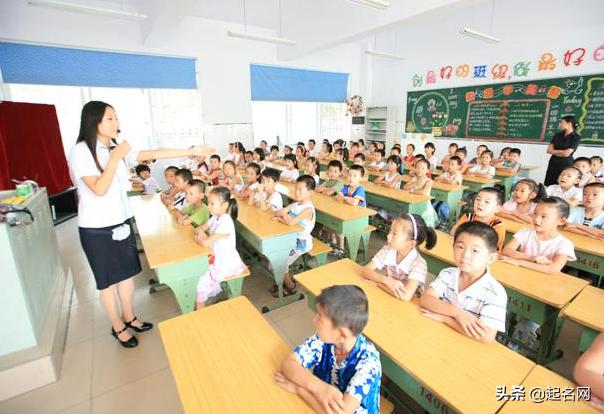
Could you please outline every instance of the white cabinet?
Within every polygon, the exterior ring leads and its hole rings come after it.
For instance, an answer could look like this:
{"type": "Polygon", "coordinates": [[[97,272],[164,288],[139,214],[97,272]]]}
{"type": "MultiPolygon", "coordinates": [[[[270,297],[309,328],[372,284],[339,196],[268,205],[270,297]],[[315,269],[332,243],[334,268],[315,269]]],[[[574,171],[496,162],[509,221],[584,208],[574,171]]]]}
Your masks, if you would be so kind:
{"type": "Polygon", "coordinates": [[[396,107],[368,107],[366,117],[366,139],[369,141],[379,141],[384,143],[387,150],[393,146],[395,142],[396,132],[396,107]]]}

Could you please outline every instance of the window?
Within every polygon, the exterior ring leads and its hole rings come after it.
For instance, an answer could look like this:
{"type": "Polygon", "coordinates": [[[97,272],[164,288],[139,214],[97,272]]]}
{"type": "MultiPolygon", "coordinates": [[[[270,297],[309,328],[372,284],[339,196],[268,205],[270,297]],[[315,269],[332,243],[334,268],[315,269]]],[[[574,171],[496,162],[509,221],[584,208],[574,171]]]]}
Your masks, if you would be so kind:
{"type": "Polygon", "coordinates": [[[351,118],[346,115],[346,104],[340,103],[277,102],[273,101],[252,101],[252,107],[254,142],[256,146],[261,139],[266,139],[270,144],[277,143],[276,137],[279,136],[279,145],[294,144],[299,141],[307,142],[311,137],[317,140],[326,138],[332,140],[341,138],[347,140],[351,137],[351,118]]]}
{"type": "Polygon", "coordinates": [[[201,107],[197,90],[185,89],[150,89],[128,88],[82,87],[45,85],[4,84],[8,93],[5,99],[20,102],[42,103],[55,105],[65,152],[67,155],[75,143],[79,132],[80,116],[83,104],[91,100],[100,100],[111,104],[116,109],[120,121],[121,137],[140,148],[176,147],[181,148],[203,143],[201,115],[201,107]]]}

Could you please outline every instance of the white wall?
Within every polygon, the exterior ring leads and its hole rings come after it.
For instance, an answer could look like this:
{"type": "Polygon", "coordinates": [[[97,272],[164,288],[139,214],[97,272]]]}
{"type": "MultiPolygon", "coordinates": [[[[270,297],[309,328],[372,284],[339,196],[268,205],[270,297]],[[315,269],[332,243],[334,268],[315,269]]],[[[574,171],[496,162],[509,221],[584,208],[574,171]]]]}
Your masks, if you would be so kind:
{"type": "MultiPolygon", "coordinates": [[[[478,65],[486,64],[490,67],[496,63],[505,63],[512,67],[517,61],[530,61],[533,68],[527,78],[511,78],[518,81],[589,74],[604,73],[604,61],[597,62],[592,59],[591,55],[595,49],[601,45],[600,38],[593,30],[573,30],[564,32],[564,38],[538,39],[539,28],[535,27],[535,37],[528,40],[511,44],[490,46],[485,47],[477,40],[477,49],[462,54],[458,52],[445,53],[438,55],[419,56],[415,59],[408,59],[401,62],[382,59],[374,61],[370,105],[389,105],[397,107],[397,137],[402,138],[405,129],[406,99],[407,91],[414,90],[412,80],[413,75],[418,74],[424,76],[424,85],[418,90],[424,90],[473,85],[497,83],[493,81],[489,72],[487,79],[476,80],[472,78],[441,80],[434,84],[426,85],[425,78],[427,71],[434,70],[437,74],[441,66],[450,65],[454,68],[460,64],[478,65]],[[565,50],[583,46],[587,51],[585,61],[579,66],[564,66],[561,61],[565,50]],[[538,72],[535,67],[543,52],[552,52],[557,57],[558,69],[551,72],[538,72]]],[[[547,165],[546,144],[531,144],[496,142],[484,142],[497,154],[504,146],[513,146],[522,149],[522,163],[541,167],[531,175],[540,180],[544,178],[547,165]]],[[[447,147],[452,139],[425,137],[424,141],[413,137],[408,140],[423,150],[424,142],[431,141],[436,145],[438,159],[445,155],[447,147]]],[[[575,156],[604,155],[604,150],[600,147],[581,145],[575,156]]],[[[484,141],[456,140],[460,146],[467,146],[469,154],[474,154],[476,146],[484,141]]],[[[428,35],[424,42],[429,45],[430,39],[428,35]]]]}
{"type": "MultiPolygon", "coordinates": [[[[116,51],[195,57],[198,63],[198,85],[202,102],[203,121],[207,144],[223,148],[225,142],[231,139],[233,127],[227,124],[239,124],[235,129],[243,130],[242,124],[252,124],[249,67],[250,63],[266,64],[350,73],[351,93],[364,93],[364,87],[360,48],[355,44],[348,44],[301,59],[284,62],[277,61],[276,45],[231,38],[226,35],[227,29],[242,30],[240,25],[193,17],[185,17],[161,47],[146,46],[138,23],[99,16],[65,12],[30,6],[23,0],[1,0],[0,5],[0,36],[2,40],[116,51]]],[[[248,31],[273,35],[271,31],[248,27],[248,31]]]]}

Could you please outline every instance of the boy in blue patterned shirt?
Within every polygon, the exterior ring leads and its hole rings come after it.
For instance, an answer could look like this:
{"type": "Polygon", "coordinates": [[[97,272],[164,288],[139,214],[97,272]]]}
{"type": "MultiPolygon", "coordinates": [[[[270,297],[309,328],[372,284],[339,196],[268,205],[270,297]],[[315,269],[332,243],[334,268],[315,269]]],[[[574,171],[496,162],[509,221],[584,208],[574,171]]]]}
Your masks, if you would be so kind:
{"type": "Polygon", "coordinates": [[[313,320],[316,333],[295,349],[293,354],[284,360],[279,371],[274,374],[274,380],[281,387],[300,396],[317,412],[360,413],[379,414],[381,367],[378,350],[361,332],[368,322],[368,303],[366,295],[359,287],[350,285],[328,287],[316,298],[317,312],[313,320]]]}

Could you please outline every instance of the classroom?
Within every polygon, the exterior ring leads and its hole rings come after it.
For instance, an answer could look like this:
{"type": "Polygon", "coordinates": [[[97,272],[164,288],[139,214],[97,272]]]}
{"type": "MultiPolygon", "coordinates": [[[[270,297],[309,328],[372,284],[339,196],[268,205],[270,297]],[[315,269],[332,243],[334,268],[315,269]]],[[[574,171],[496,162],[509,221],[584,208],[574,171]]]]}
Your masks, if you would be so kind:
{"type": "Polygon", "coordinates": [[[604,4],[599,0],[153,0],[1,0],[0,5],[0,269],[0,414],[320,413],[423,414],[604,413],[604,4]]]}

